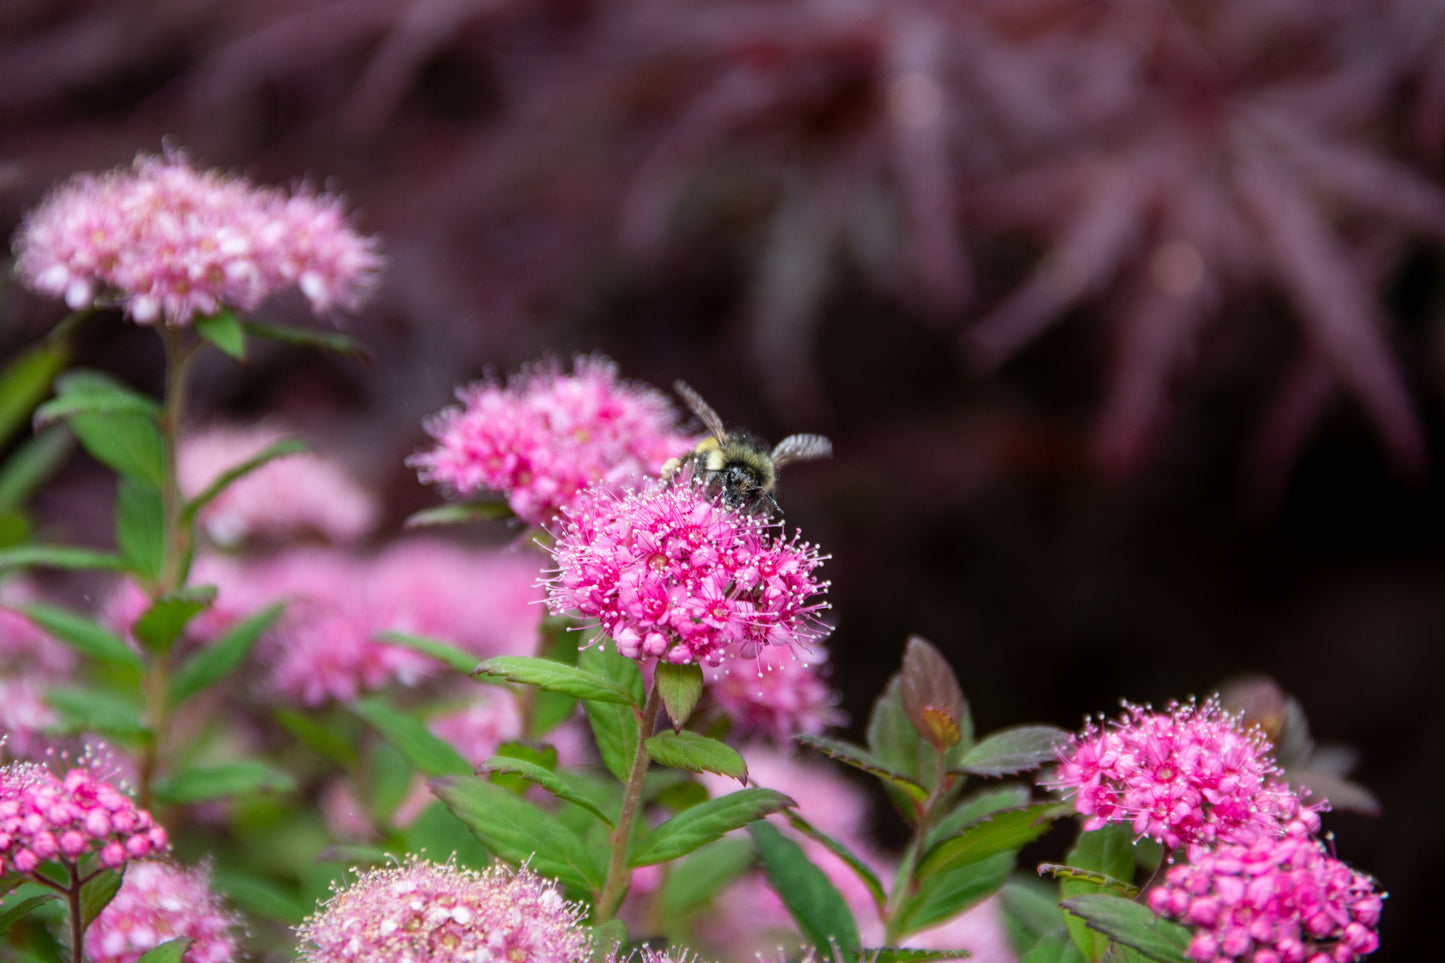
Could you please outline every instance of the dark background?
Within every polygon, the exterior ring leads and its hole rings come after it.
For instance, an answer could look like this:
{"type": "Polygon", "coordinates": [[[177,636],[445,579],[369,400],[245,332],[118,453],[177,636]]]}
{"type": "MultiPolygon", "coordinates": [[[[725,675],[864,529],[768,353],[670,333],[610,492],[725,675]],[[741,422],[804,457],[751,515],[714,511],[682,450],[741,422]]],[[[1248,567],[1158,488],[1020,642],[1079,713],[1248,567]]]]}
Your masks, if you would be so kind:
{"type": "MultiPolygon", "coordinates": [[[[341,326],[373,347],[372,364],[266,348],[242,368],[215,359],[196,379],[196,410],[240,419],[280,409],[384,492],[392,532],[409,512],[436,502],[402,462],[426,440],[420,424],[468,380],[548,354],[604,351],[631,377],[665,386],[684,377],[729,421],[774,439],[797,430],[830,434],[837,458],[788,470],[779,493],[789,519],[831,554],[834,676],[857,727],[913,632],[933,640],[954,662],[982,731],[1031,720],[1075,728],[1084,714],[1205,693],[1242,671],[1266,672],[1303,703],[1317,738],[1359,749],[1358,780],[1379,795],[1384,816],[1330,815],[1340,855],[1390,888],[1378,960],[1412,958],[1443,837],[1435,813],[1445,721],[1437,691],[1445,636],[1440,247],[1444,212],[1445,18],[1434,3],[1178,2],[755,2],[319,0],[11,0],[0,8],[0,225],[8,232],[56,180],[170,146],[266,183],[309,182],[346,191],[360,229],[381,234],[389,265],[377,300],[341,326]],[[1187,324],[1149,287],[1178,239],[1186,241],[1187,324]],[[1247,126],[1265,107],[1297,120],[1321,151],[1285,150],[1247,126]],[[1245,231],[1222,241],[1188,218],[1194,201],[1245,231]],[[1043,292],[1037,335],[1006,317],[1028,290],[1043,292]],[[1281,194],[1250,193],[1249,163],[1269,163],[1281,194]],[[1389,360],[1373,374],[1351,367],[1358,337],[1389,360]],[[990,364],[987,331],[1023,332],[990,364]],[[1114,231],[1081,229],[1088,212],[1117,214],[1114,231]],[[1270,207],[1281,196],[1305,206],[1303,222],[1270,207]]],[[[78,359],[159,391],[159,344],[145,332],[110,322],[83,330],[78,359]]],[[[99,480],[78,458],[38,507],[54,526],[104,542],[108,509],[99,480]]],[[[0,295],[0,345],[9,353],[43,333],[63,312],[6,281],[0,295]]],[[[267,315],[299,321],[303,306],[285,301],[267,315]]]]}

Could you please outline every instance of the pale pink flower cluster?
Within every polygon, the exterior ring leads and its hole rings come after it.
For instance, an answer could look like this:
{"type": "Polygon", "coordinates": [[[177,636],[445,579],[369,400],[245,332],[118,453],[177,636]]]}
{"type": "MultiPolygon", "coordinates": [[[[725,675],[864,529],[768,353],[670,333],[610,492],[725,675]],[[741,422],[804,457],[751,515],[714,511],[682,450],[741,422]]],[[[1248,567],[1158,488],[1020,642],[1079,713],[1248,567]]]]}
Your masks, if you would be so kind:
{"type": "Polygon", "coordinates": [[[1375,881],[1333,858],[1318,839],[1291,837],[1260,837],[1249,843],[1224,844],[1168,871],[1165,882],[1149,893],[1149,905],[1156,913],[1177,919],[1196,928],[1186,955],[1198,963],[1227,963],[1238,960],[1254,963],[1350,963],[1376,950],[1383,896],[1375,890],[1375,881]]]}
{"type": "Polygon", "coordinates": [[[814,575],[824,560],[815,547],[794,537],[782,539],[778,527],[762,518],[730,510],[684,479],[675,484],[659,484],[640,492],[619,493],[601,486],[588,492],[566,513],[552,549],[558,568],[547,584],[549,609],[555,614],[573,613],[595,623],[625,657],[657,657],[673,663],[703,663],[716,666],[727,658],[754,657],[767,645],[808,647],[830,631],[818,616],[828,605],[820,597],[829,585],[814,575]]]}
{"type": "MultiPolygon", "coordinates": [[[[72,650],[48,636],[21,614],[10,609],[0,608],[0,736],[3,740],[3,751],[13,759],[38,758],[51,744],[44,731],[60,720],[45,700],[44,693],[50,687],[65,680],[76,664],[76,657],[72,650]]],[[[3,601],[12,605],[32,600],[36,594],[26,582],[6,584],[3,601]]]]}
{"type": "Polygon", "coordinates": [[[1102,728],[1091,722],[1063,748],[1052,786],[1072,795],[1076,811],[1089,817],[1084,828],[1094,830],[1110,822],[1129,823],[1137,834],[1154,839],[1171,848],[1186,844],[1192,848],[1221,842],[1247,842],[1259,835],[1310,835],[1318,830],[1320,805],[1305,805],[1281,778],[1267,738],[1259,728],[1246,728],[1239,717],[1225,712],[1215,697],[1202,704],[1172,704],[1164,714],[1126,703],[1123,718],[1102,728]]]}
{"type": "Polygon", "coordinates": [[[300,959],[306,963],[393,963],[402,959],[432,963],[475,963],[480,960],[505,960],[511,963],[583,963],[591,959],[592,941],[581,905],[567,902],[555,884],[524,868],[513,874],[498,864],[483,872],[411,858],[401,865],[364,872],[352,886],[338,891],[298,928],[300,959]]]}
{"type": "MultiPolygon", "coordinates": [[[[196,524],[212,542],[226,549],[254,539],[284,540],[317,534],[334,543],[351,543],[365,536],[374,528],[379,512],[375,498],[333,459],[310,451],[277,458],[234,482],[200,511],[196,524]]],[[[177,469],[181,489],[189,498],[200,494],[218,478],[293,433],[276,424],[262,423],[246,426],[214,425],[184,437],[179,448],[177,469]]]]}
{"type": "Polygon", "coordinates": [[[711,698],[733,723],[733,731],[742,737],[759,736],[785,743],[798,733],[816,734],[843,723],[847,719],[838,707],[840,696],[826,684],[822,671],[828,652],[821,646],[815,646],[804,660],[791,647],[768,646],[760,650],[754,660],[741,660],[706,670],[711,698]]]}
{"type": "Polygon", "coordinates": [[[238,956],[238,918],[225,910],[218,895],[211,888],[207,867],[188,869],[166,862],[145,859],[128,867],[121,889],[88,929],[85,943],[86,957],[92,963],[135,963],[144,953],[172,939],[187,937],[193,941],[185,953],[185,963],[227,963],[238,956]]]}
{"type": "Polygon", "coordinates": [[[252,309],[270,295],[297,286],[319,315],[338,307],[355,309],[374,282],[382,261],[374,238],[360,237],[347,226],[340,201],[331,195],[258,188],[240,178],[193,169],[179,151],[162,157],[140,154],[131,166],[100,174],[79,174],[53,192],[28,215],[14,242],[17,275],[35,290],[62,298],[75,310],[114,301],[137,323],[183,325],[224,308],[252,309]]]}
{"type": "Polygon", "coordinates": [[[691,449],[692,441],[677,430],[677,411],[667,396],[653,388],[619,380],[617,364],[599,355],[576,357],[572,375],[564,374],[555,360],[528,367],[502,385],[492,378],[458,391],[462,406],[447,409],[427,420],[426,429],[439,444],[409,460],[424,482],[436,483],[463,497],[484,489],[503,493],[515,515],[535,525],[545,522],[559,510],[575,503],[582,492],[597,484],[618,485],[640,476],[657,475],[666,461],[691,449]]]}
{"type": "Polygon", "coordinates": [[[169,847],[164,829],[154,823],[148,811],[137,809],[131,798],[84,767],[71,768],[61,777],[36,763],[18,763],[0,768],[0,870],[31,874],[44,862],[52,860],[74,861],[95,850],[102,865],[114,869],[129,861],[164,851],[169,847]]]}
{"type": "Polygon", "coordinates": [[[249,612],[282,599],[288,604],[281,620],[263,640],[258,655],[271,665],[265,688],[285,699],[314,707],[332,698],[344,702],[392,682],[413,686],[439,669],[438,662],[413,650],[375,640],[376,633],[393,631],[439,638],[478,655],[533,654],[541,614],[535,564],[523,555],[489,550],[471,550],[428,538],[397,543],[373,558],[321,548],[298,549],[240,566],[219,582],[219,604],[249,612]]]}

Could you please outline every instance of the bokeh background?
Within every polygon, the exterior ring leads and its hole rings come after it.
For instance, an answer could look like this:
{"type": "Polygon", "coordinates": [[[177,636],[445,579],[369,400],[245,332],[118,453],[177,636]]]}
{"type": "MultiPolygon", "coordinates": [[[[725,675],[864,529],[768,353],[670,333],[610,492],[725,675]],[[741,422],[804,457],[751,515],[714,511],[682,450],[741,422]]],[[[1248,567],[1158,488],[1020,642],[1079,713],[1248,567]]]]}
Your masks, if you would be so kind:
{"type": "MultiPolygon", "coordinates": [[[[1244,671],[1266,672],[1303,703],[1316,737],[1358,749],[1357,778],[1380,798],[1383,816],[1330,816],[1341,857],[1377,875],[1390,890],[1378,960],[1414,959],[1427,943],[1425,908],[1440,884],[1445,598],[1445,285],[1445,4],[1432,0],[200,0],[7,0],[0,4],[0,227],[7,233],[56,180],[168,147],[259,180],[344,189],[361,229],[381,235],[389,263],[378,298],[343,327],[372,347],[371,364],[271,346],[242,367],[216,360],[197,377],[197,409],[235,420],[279,409],[384,494],[390,527],[438,499],[403,464],[458,384],[542,356],[604,351],[631,377],[662,385],[685,377],[730,421],[773,438],[798,430],[830,434],[837,458],[789,470],[779,494],[790,521],[831,552],[834,676],[857,727],[911,632],[930,638],[953,659],[983,730],[1031,720],[1075,728],[1084,713],[1205,693],[1244,671]]],[[[101,473],[77,456],[36,507],[45,523],[70,538],[105,543],[110,493],[101,473]]],[[[77,357],[158,391],[159,347],[145,332],[110,322],[81,330],[77,357]]],[[[0,349],[8,355],[43,334],[63,310],[20,289],[0,280],[0,349]]],[[[273,303],[270,318],[300,320],[302,304],[273,303]]]]}

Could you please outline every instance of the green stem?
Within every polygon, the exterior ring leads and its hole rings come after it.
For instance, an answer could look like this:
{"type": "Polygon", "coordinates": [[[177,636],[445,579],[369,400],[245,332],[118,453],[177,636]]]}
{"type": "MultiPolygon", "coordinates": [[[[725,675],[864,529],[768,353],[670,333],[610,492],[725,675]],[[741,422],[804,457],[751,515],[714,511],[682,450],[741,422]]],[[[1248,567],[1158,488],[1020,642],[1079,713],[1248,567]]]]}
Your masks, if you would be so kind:
{"type": "MultiPolygon", "coordinates": [[[[185,501],[180,488],[177,468],[179,438],[186,393],[186,368],[196,346],[185,344],[183,332],[163,323],[158,329],[165,349],[165,392],[159,426],[162,439],[162,560],[160,576],[150,592],[152,602],[182,587],[187,578],[192,547],[192,525],[184,515],[185,501]]],[[[158,771],[169,724],[169,708],[167,693],[172,665],[169,652],[159,652],[151,658],[144,683],[145,717],[152,736],[141,752],[138,769],[138,793],[140,806],[149,810],[153,803],[153,783],[158,771]]]]}
{"type": "Polygon", "coordinates": [[[898,875],[898,880],[885,921],[885,944],[894,945],[903,937],[900,912],[917,889],[916,870],[922,857],[933,815],[948,792],[946,753],[939,749],[936,754],[936,764],[934,786],[921,808],[916,826],[898,875]]]}
{"type": "Polygon", "coordinates": [[[611,852],[606,880],[601,894],[596,901],[596,924],[606,923],[614,917],[624,896],[629,875],[627,864],[627,852],[634,823],[639,811],[644,780],[651,760],[644,743],[652,734],[661,704],[660,691],[654,680],[641,713],[638,742],[619,817],[610,837],[611,852]]]}
{"type": "Polygon", "coordinates": [[[76,864],[66,861],[65,865],[69,871],[70,883],[66,892],[69,909],[73,956],[73,963],[84,963],[83,941],[85,924],[81,902],[82,882],[79,877],[79,870],[76,864]]]}

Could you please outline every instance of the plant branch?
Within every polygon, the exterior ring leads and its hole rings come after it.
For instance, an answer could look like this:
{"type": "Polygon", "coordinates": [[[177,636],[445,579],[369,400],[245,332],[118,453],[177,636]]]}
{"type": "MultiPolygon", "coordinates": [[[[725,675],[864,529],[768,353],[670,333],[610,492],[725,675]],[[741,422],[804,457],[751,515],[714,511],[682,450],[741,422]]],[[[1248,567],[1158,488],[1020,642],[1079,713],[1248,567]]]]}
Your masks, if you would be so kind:
{"type": "Polygon", "coordinates": [[[638,742],[619,817],[610,838],[611,852],[606,880],[601,894],[595,903],[598,924],[610,921],[615,915],[624,895],[628,878],[627,853],[634,823],[640,807],[644,779],[651,760],[644,743],[652,734],[661,704],[660,692],[655,679],[641,713],[638,742]]]}

